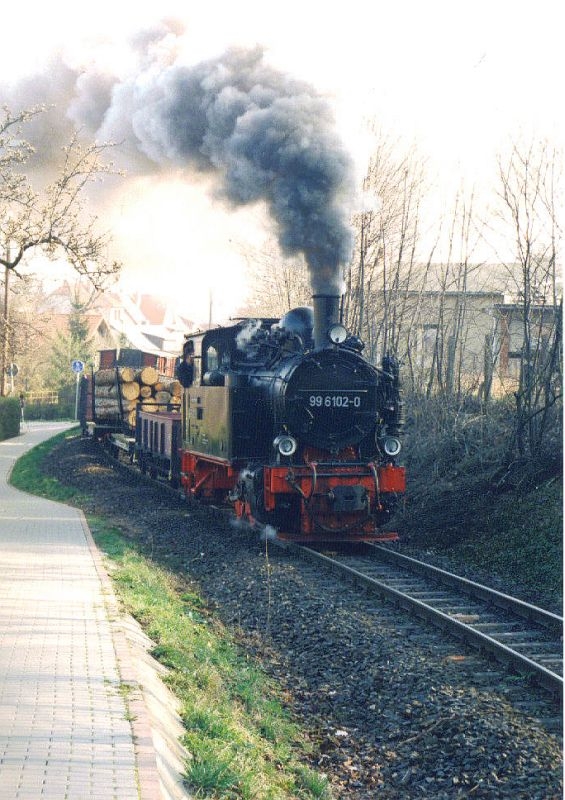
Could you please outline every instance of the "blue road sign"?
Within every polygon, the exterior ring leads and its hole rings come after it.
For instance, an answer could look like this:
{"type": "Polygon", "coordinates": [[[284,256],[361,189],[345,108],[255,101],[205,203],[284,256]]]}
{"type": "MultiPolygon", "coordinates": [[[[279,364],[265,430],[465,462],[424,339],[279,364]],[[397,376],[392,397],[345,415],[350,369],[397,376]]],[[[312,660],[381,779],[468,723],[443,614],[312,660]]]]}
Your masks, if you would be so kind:
{"type": "Polygon", "coordinates": [[[71,365],[73,372],[77,373],[77,374],[81,373],[84,369],[84,362],[83,362],[79,360],[74,360],[71,365]]]}

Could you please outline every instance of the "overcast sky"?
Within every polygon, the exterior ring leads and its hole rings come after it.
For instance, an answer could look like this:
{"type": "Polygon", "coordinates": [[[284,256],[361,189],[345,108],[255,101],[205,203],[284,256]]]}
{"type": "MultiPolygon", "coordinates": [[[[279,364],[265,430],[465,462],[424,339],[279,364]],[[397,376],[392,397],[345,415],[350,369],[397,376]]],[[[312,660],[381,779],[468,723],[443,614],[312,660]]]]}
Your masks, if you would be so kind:
{"type": "MultiPolygon", "coordinates": [[[[496,154],[514,135],[543,137],[564,144],[563,79],[564,72],[562,2],[539,0],[535,3],[500,0],[418,0],[325,2],[300,0],[271,3],[248,0],[199,3],[168,1],[133,4],[104,0],[88,5],[54,0],[49,3],[12,3],[2,12],[3,28],[0,67],[4,82],[44,69],[45,58],[61,46],[69,65],[78,66],[88,58],[118,68],[127,51],[123,45],[132,33],[166,16],[177,17],[186,24],[179,58],[188,65],[220,55],[229,45],[264,46],[268,64],[311,84],[327,97],[335,113],[337,129],[362,171],[366,156],[365,122],[372,119],[393,135],[415,141],[443,188],[462,177],[489,180],[496,154]]],[[[229,213],[212,200],[201,183],[146,182],[125,187],[111,219],[121,257],[126,263],[126,274],[150,290],[174,288],[175,297],[187,292],[186,313],[199,320],[206,319],[208,291],[213,290],[217,318],[233,312],[242,298],[240,261],[233,242],[257,241],[254,212],[229,213]],[[183,230],[186,244],[180,248],[175,232],[183,230]],[[153,277],[158,263],[158,281],[153,277]]]]}

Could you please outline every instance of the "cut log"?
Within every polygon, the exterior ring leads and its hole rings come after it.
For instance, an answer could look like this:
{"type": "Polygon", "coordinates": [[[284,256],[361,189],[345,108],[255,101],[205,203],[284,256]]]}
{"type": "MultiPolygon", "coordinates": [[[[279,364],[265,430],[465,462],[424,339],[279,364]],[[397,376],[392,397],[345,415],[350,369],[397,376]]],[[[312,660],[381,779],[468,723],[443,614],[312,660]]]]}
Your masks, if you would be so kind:
{"type": "Polygon", "coordinates": [[[178,380],[167,376],[160,375],[157,383],[153,385],[154,392],[167,391],[172,395],[181,395],[182,391],[182,386],[178,380]]]}
{"type": "Polygon", "coordinates": [[[139,397],[140,393],[140,387],[138,383],[134,381],[123,383],[121,387],[122,395],[126,400],[134,400],[139,397]]]}
{"type": "Polygon", "coordinates": [[[140,397],[143,398],[148,398],[152,396],[152,387],[150,386],[141,386],[140,389],[140,397]]]}
{"type": "Polygon", "coordinates": [[[171,399],[171,394],[167,391],[157,391],[154,396],[157,403],[162,404],[168,404],[171,399]]]}
{"type": "Polygon", "coordinates": [[[97,397],[95,401],[96,414],[99,416],[102,413],[110,413],[118,415],[123,411],[124,415],[131,410],[135,410],[137,406],[137,400],[122,400],[121,408],[118,398],[105,398],[97,397]]]}
{"type": "Polygon", "coordinates": [[[114,385],[116,382],[116,370],[112,368],[98,370],[95,374],[95,383],[97,386],[110,385],[114,385]]]}
{"type": "Polygon", "coordinates": [[[118,387],[115,385],[98,385],[98,383],[95,387],[95,397],[98,401],[98,399],[118,398],[118,387]]]}
{"type": "Polygon", "coordinates": [[[134,368],[130,367],[119,367],[119,373],[121,380],[125,383],[129,383],[134,381],[136,376],[136,372],[134,368]]]}
{"type": "Polygon", "coordinates": [[[154,368],[149,366],[142,368],[140,376],[141,382],[146,385],[151,386],[158,382],[159,378],[159,372],[154,368]]]}
{"type": "Polygon", "coordinates": [[[97,408],[96,415],[97,419],[108,420],[118,420],[122,417],[118,408],[106,407],[108,408],[97,408]]]}
{"type": "Polygon", "coordinates": [[[119,412],[119,403],[117,398],[96,398],[96,409],[115,409],[119,412]]]}

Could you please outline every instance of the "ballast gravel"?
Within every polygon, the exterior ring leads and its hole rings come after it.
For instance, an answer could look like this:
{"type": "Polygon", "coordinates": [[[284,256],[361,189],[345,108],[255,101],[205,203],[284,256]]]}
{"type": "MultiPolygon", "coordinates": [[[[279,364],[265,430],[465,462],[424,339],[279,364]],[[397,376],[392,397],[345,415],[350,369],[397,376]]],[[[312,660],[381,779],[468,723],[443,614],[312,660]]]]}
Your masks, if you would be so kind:
{"type": "Polygon", "coordinates": [[[483,798],[490,800],[562,800],[561,710],[518,676],[513,676],[403,612],[326,573],[234,524],[222,510],[188,504],[143,478],[125,472],[108,460],[93,441],[76,437],[59,446],[48,459],[46,470],[63,482],[79,488],[88,499],[80,503],[85,512],[103,514],[149,549],[155,560],[180,573],[206,597],[212,609],[237,636],[241,644],[279,684],[290,709],[309,733],[314,749],[311,766],[328,775],[335,798],[346,800],[387,800],[483,798]]]}

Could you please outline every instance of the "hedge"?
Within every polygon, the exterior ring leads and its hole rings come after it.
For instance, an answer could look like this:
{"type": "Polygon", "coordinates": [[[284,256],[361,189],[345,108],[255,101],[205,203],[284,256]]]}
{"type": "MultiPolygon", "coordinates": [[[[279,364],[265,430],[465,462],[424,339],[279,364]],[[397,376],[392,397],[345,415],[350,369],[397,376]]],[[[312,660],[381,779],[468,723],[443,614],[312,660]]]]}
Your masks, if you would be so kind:
{"type": "Polygon", "coordinates": [[[4,440],[19,435],[20,431],[20,406],[19,399],[14,397],[0,397],[0,440],[4,440]]]}
{"type": "Polygon", "coordinates": [[[58,402],[54,403],[44,402],[25,402],[24,415],[25,422],[32,421],[70,420],[74,419],[75,409],[75,398],[76,394],[75,387],[64,387],[58,391],[58,402]]]}

